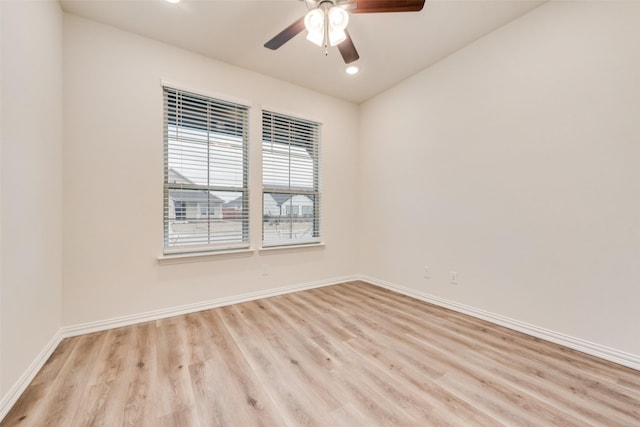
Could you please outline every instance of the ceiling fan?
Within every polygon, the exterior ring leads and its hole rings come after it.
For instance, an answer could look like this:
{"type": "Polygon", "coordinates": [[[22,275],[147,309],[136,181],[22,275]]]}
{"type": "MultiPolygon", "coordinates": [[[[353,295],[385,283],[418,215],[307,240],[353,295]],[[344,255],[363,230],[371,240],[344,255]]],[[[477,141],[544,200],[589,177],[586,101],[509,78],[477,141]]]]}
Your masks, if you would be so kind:
{"type": "Polygon", "coordinates": [[[345,63],[349,64],[359,59],[359,55],[346,27],[349,19],[348,13],[376,13],[399,12],[416,12],[422,10],[425,0],[304,0],[309,9],[308,13],[294,22],[263,45],[268,49],[275,50],[279,48],[305,29],[309,32],[306,39],[324,48],[326,56],[329,46],[337,46],[345,63]]]}

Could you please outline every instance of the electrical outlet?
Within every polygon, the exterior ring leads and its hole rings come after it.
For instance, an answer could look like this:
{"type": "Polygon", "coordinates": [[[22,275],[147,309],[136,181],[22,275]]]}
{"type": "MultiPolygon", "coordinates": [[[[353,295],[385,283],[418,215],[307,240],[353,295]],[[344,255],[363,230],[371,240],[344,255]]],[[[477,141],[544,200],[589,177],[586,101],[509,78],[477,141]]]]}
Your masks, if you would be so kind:
{"type": "Polygon", "coordinates": [[[269,273],[269,268],[268,264],[263,264],[262,267],[262,274],[263,276],[267,276],[269,273]]]}
{"type": "Polygon", "coordinates": [[[423,277],[428,279],[431,278],[431,271],[429,266],[425,266],[424,268],[423,277]]]}
{"type": "Polygon", "coordinates": [[[458,273],[454,271],[450,271],[450,283],[453,284],[458,284],[458,273]]]}

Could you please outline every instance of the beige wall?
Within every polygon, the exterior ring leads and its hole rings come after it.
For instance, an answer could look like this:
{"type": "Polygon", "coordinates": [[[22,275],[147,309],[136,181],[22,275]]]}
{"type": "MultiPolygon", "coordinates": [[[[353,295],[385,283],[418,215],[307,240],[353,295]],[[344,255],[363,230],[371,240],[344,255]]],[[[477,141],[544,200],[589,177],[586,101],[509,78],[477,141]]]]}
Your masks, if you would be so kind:
{"type": "Polygon", "coordinates": [[[0,179],[0,396],[6,394],[62,325],[71,325],[359,273],[637,355],[640,349],[635,328],[639,323],[640,241],[640,143],[640,95],[639,4],[631,2],[550,2],[359,107],[279,81],[79,18],[62,14],[56,2],[1,2],[2,29],[0,179]],[[260,246],[260,105],[324,122],[322,147],[324,249],[228,257],[186,264],[158,265],[162,250],[162,104],[161,78],[212,95],[237,99],[251,104],[252,247],[260,246]],[[459,272],[459,285],[447,284],[450,270],[459,272]],[[431,266],[431,279],[422,278],[424,265],[431,266]]]}
{"type": "Polygon", "coordinates": [[[638,329],[640,322],[640,166],[640,2],[550,2],[465,48],[363,105],[360,126],[360,247],[359,270],[369,276],[640,356],[638,329]],[[459,272],[459,285],[450,285],[448,275],[451,270],[459,272]],[[431,266],[432,279],[423,279],[423,266],[431,266]]]}
{"type": "Polygon", "coordinates": [[[64,200],[65,212],[63,325],[72,325],[296,284],[325,280],[353,274],[355,266],[356,236],[355,208],[358,117],[357,106],[191,53],[70,15],[65,15],[64,34],[64,200]],[[161,83],[163,79],[207,94],[241,100],[252,105],[250,113],[252,246],[259,247],[261,237],[260,122],[260,105],[324,122],[322,134],[322,174],[324,249],[265,254],[174,265],[159,265],[156,259],[162,252],[163,125],[161,83]],[[268,264],[269,275],[262,275],[262,264],[268,264]]]}
{"type": "Polygon", "coordinates": [[[62,249],[62,74],[62,13],[56,1],[37,1],[25,2],[1,1],[0,5],[1,15],[1,52],[2,56],[0,169],[1,173],[0,214],[1,269],[0,282],[0,398],[12,387],[60,328],[62,249]]]}

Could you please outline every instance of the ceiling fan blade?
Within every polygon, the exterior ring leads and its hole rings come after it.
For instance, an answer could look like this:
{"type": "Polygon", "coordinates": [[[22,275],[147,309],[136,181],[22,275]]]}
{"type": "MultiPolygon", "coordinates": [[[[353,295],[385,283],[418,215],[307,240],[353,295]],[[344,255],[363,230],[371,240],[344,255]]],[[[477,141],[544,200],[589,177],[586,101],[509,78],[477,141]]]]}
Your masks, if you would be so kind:
{"type": "Polygon", "coordinates": [[[359,59],[359,55],[351,38],[347,30],[345,30],[346,35],[346,39],[344,41],[337,45],[339,51],[345,63],[348,64],[353,62],[359,59]]]}
{"type": "Polygon", "coordinates": [[[396,12],[416,12],[422,10],[426,0],[348,0],[347,4],[356,4],[355,8],[349,10],[350,13],[373,13],[396,12]]]}
{"type": "Polygon", "coordinates": [[[305,28],[304,23],[304,17],[301,17],[289,26],[275,36],[270,40],[264,44],[264,47],[274,50],[279,48],[298,34],[305,28]]]}

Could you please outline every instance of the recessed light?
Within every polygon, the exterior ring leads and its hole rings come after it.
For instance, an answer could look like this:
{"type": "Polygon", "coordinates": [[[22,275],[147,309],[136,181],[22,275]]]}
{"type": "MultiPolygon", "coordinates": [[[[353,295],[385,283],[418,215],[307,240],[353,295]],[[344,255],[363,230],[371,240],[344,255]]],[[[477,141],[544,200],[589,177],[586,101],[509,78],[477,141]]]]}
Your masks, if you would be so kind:
{"type": "Polygon", "coordinates": [[[346,69],[346,73],[352,75],[356,74],[359,72],[359,68],[356,66],[350,66],[346,69]]]}
{"type": "Polygon", "coordinates": [[[180,0],[166,0],[167,2],[175,4],[180,2],[180,0]]]}

